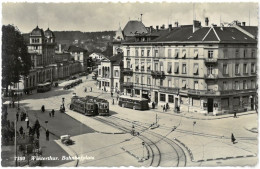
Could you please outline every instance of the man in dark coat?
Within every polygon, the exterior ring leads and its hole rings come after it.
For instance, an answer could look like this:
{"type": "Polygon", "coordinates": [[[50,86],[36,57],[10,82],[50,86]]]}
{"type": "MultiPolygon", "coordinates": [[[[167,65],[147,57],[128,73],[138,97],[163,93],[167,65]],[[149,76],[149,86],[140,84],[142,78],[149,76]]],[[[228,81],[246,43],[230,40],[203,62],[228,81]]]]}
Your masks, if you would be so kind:
{"type": "Polygon", "coordinates": [[[231,137],[231,141],[234,145],[235,144],[235,140],[236,140],[232,132],[231,137]]]}
{"type": "Polygon", "coordinates": [[[41,108],[42,112],[45,112],[45,106],[43,104],[41,108]]]}
{"type": "Polygon", "coordinates": [[[46,133],[46,140],[49,141],[49,132],[47,128],[46,133]]]}
{"type": "Polygon", "coordinates": [[[54,117],[55,112],[53,108],[52,110],[51,114],[52,112],[52,117],[54,117]]]}

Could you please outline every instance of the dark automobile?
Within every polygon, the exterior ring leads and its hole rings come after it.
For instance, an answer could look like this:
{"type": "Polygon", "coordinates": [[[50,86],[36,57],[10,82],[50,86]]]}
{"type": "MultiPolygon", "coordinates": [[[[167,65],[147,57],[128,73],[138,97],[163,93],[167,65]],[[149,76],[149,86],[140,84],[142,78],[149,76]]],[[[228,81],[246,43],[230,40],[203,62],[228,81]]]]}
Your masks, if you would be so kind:
{"type": "Polygon", "coordinates": [[[76,76],[72,76],[68,79],[70,80],[74,80],[78,78],[76,76]]]}

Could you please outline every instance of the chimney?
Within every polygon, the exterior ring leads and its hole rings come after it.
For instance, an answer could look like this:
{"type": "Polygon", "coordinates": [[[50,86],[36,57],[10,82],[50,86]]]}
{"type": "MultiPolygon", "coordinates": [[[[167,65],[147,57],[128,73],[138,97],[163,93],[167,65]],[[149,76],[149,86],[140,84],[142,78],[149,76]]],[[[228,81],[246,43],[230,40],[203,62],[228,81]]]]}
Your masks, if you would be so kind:
{"type": "Polygon", "coordinates": [[[172,29],[172,24],[169,24],[169,33],[172,29]]]}
{"type": "Polygon", "coordinates": [[[153,30],[153,26],[150,26],[150,32],[151,34],[153,30]]]}
{"type": "Polygon", "coordinates": [[[201,28],[201,22],[200,22],[196,20],[194,20],[193,23],[193,33],[199,29],[201,28]]]}
{"type": "Polygon", "coordinates": [[[242,26],[246,26],[246,22],[242,22],[242,26]]]}
{"type": "Polygon", "coordinates": [[[205,19],[205,25],[208,26],[209,22],[209,20],[207,16],[205,19]]]}
{"type": "Polygon", "coordinates": [[[157,32],[159,30],[159,26],[157,24],[156,29],[157,32]]]}
{"type": "Polygon", "coordinates": [[[161,27],[161,29],[165,29],[165,25],[163,24],[161,27]]]}
{"type": "Polygon", "coordinates": [[[63,53],[61,51],[61,44],[59,44],[59,53],[63,53]]]}
{"type": "Polygon", "coordinates": [[[175,27],[178,27],[178,22],[176,20],[175,25],[175,27]]]}

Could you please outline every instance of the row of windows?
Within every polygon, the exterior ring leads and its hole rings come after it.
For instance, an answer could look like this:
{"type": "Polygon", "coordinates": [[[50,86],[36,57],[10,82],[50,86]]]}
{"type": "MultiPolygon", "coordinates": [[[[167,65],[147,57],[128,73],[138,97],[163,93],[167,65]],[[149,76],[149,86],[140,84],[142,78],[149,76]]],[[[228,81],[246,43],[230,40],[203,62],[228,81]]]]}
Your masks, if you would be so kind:
{"type": "MultiPolygon", "coordinates": [[[[239,71],[241,71],[240,67],[243,66],[243,68],[243,74],[247,74],[249,73],[249,69],[247,68],[249,68],[247,63],[243,63],[245,64],[235,64],[235,74],[237,75],[242,73],[242,72],[239,71]]],[[[227,64],[223,64],[223,74],[227,75],[229,72],[228,66],[227,64]]],[[[252,73],[256,73],[256,67],[255,63],[251,63],[251,68],[250,72],[252,73]]]]}
{"type": "MultiPolygon", "coordinates": [[[[144,57],[144,56],[149,57],[153,56],[154,57],[165,57],[164,54],[160,54],[159,56],[159,50],[157,49],[152,50],[154,51],[153,55],[151,54],[151,50],[149,49],[146,50],[146,54],[144,48],[143,50],[142,48],[140,54],[139,51],[141,50],[137,49],[135,51],[135,56],[139,56],[144,57]],[[161,56],[162,55],[164,56],[161,56]]],[[[187,50],[185,49],[179,50],[181,49],[175,49],[173,54],[173,50],[172,49],[168,49],[168,54],[167,56],[171,58],[172,57],[179,58],[177,57],[186,58],[187,52],[187,50]],[[180,54],[181,51],[181,56],[180,54]]],[[[254,58],[255,56],[255,51],[253,48],[251,51],[251,55],[247,49],[243,49],[243,57],[245,58],[250,57],[254,58]]],[[[199,54],[199,53],[198,49],[194,49],[193,52],[192,56],[195,58],[198,58],[199,54]]],[[[237,49],[235,51],[235,58],[240,58],[241,54],[241,50],[237,49]]],[[[214,54],[214,51],[212,50],[208,50],[208,58],[213,58],[214,54]]],[[[228,49],[224,49],[224,58],[229,58],[228,49]]],[[[131,50],[127,50],[127,55],[125,56],[131,56],[130,51],[131,50]]]]}
{"type": "Polygon", "coordinates": [[[38,38],[31,38],[31,43],[40,43],[40,39],[38,38]]]}
{"type": "MultiPolygon", "coordinates": [[[[109,67],[105,68],[104,67],[103,73],[104,78],[105,77],[109,77],[109,67]]],[[[119,77],[119,70],[115,70],[114,72],[114,76],[117,77],[119,77]]],[[[99,68],[98,73],[101,77],[101,69],[100,70],[99,68]]]]}
{"type": "MultiPolygon", "coordinates": [[[[235,89],[233,90],[248,89],[255,89],[255,80],[247,81],[248,80],[245,80],[241,81],[241,83],[239,81],[235,81],[233,84],[233,88],[229,88],[229,87],[226,81],[223,82],[223,90],[228,90],[235,89]],[[242,87],[241,89],[240,85],[242,83],[242,87]]],[[[172,79],[168,79],[167,83],[168,81],[167,87],[179,87],[183,89],[186,89],[187,85],[187,80],[181,80],[181,86],[179,86],[179,79],[175,79],[173,84],[172,79]]],[[[145,80],[144,76],[141,76],[140,79],[138,75],[136,76],[135,77],[135,83],[138,84],[145,84],[145,80]]],[[[155,80],[157,79],[154,80],[154,85],[157,86],[164,86],[164,80],[162,79],[155,80]],[[158,82],[159,80],[159,84],[158,82]]],[[[193,89],[198,90],[199,90],[199,83],[198,81],[194,81],[193,85],[193,89]]],[[[146,83],[148,85],[152,85],[151,82],[151,77],[148,76],[146,80],[147,80],[146,83]]],[[[131,79],[129,78],[127,78],[127,82],[131,82],[131,79]]]]}

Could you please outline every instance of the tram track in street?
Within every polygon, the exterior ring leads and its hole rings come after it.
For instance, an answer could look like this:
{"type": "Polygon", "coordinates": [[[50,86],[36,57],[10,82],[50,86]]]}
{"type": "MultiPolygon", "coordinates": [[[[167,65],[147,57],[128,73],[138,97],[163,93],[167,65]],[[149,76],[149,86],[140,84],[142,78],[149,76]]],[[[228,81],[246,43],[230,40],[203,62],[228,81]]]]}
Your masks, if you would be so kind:
{"type": "MultiPolygon", "coordinates": [[[[154,155],[153,156],[150,166],[179,166],[181,167],[186,166],[187,158],[185,153],[181,146],[166,137],[150,131],[148,127],[144,127],[141,125],[136,125],[135,123],[135,129],[139,130],[141,133],[138,137],[144,141],[145,141],[146,143],[149,136],[149,141],[153,144],[149,144],[152,151],[157,151],[155,152],[150,152],[154,155]],[[155,165],[155,161],[160,162],[155,165]],[[160,154],[160,156],[156,156],[156,154],[160,154]],[[169,149],[173,151],[169,152],[169,149]],[[165,150],[163,151],[161,153],[161,150],[165,150]],[[152,147],[155,146],[157,147],[152,147]],[[160,159],[155,159],[158,158],[160,159]]],[[[132,122],[124,119],[122,119],[115,117],[109,116],[111,117],[105,118],[107,117],[95,117],[95,119],[107,124],[111,125],[119,129],[123,127],[125,132],[131,132],[131,128],[132,122]],[[124,127],[126,126],[130,127],[128,128],[124,127]]]]}

